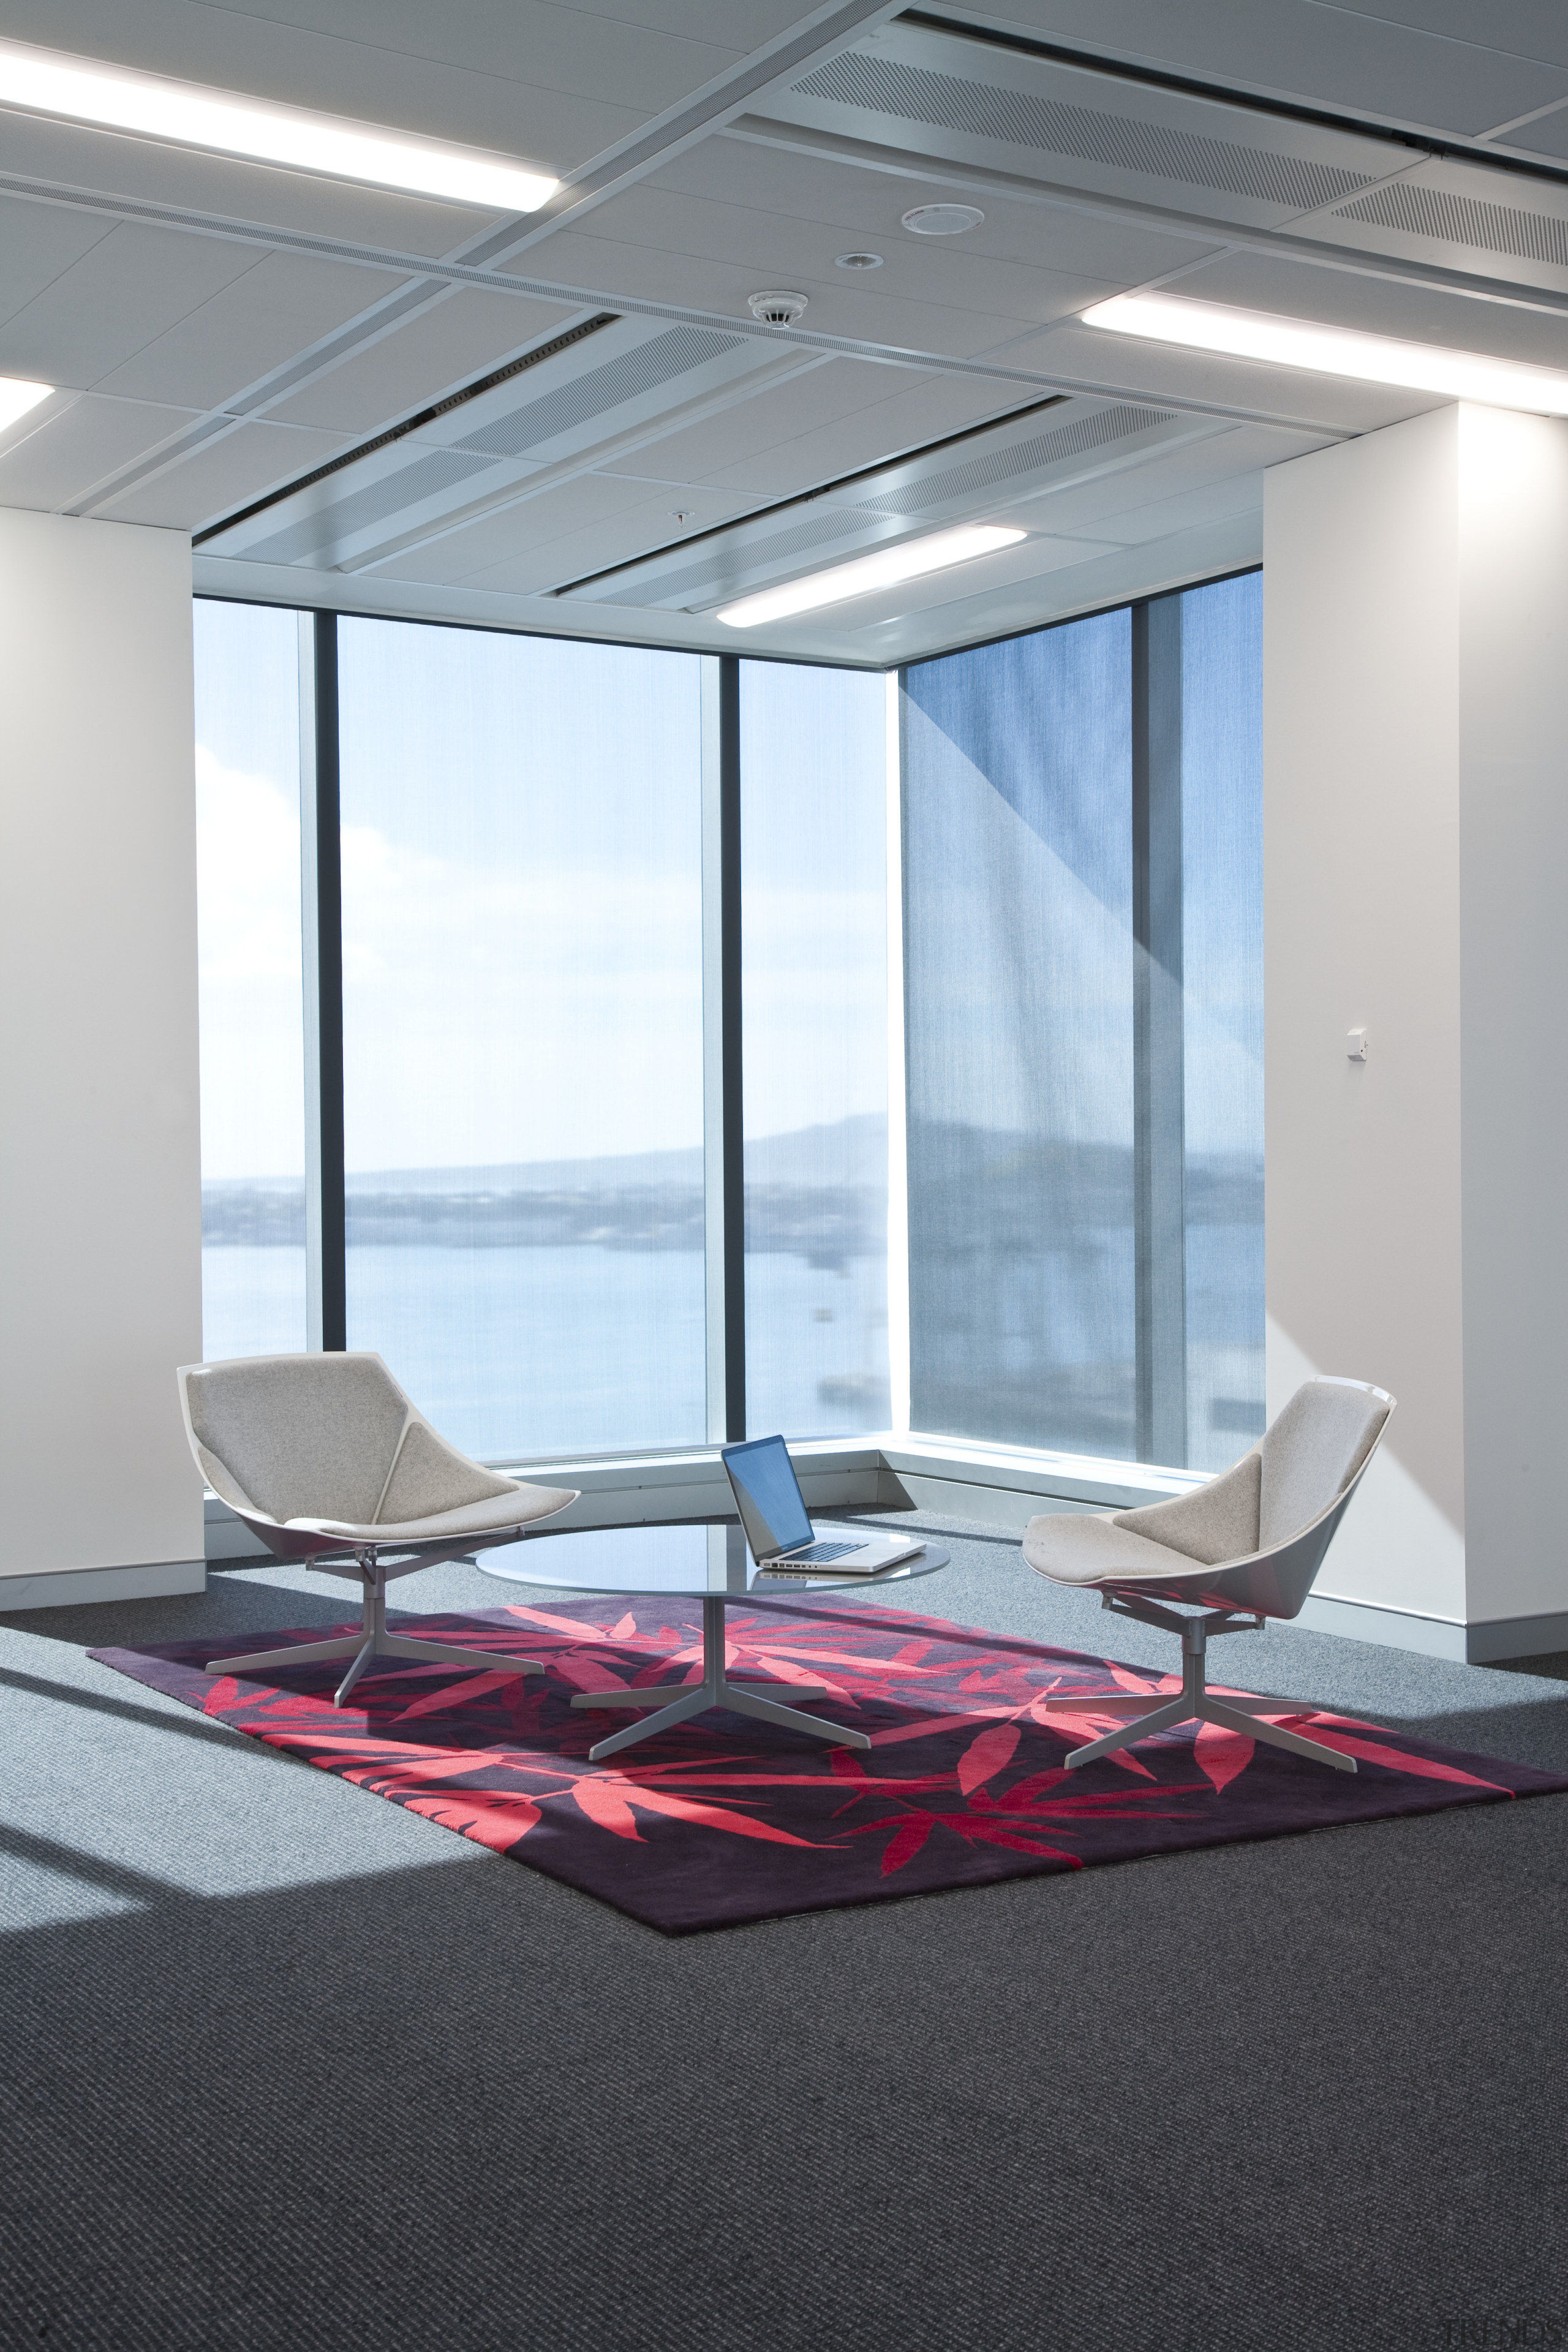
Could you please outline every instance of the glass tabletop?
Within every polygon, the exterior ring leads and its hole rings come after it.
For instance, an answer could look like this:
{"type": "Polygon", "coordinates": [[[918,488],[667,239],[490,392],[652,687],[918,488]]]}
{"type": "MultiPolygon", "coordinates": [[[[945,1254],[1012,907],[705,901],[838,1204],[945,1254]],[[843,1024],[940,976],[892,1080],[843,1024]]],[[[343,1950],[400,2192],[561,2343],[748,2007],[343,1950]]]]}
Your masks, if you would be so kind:
{"type": "MultiPolygon", "coordinates": [[[[486,1575],[514,1583],[576,1591],[696,1596],[721,1593],[742,1597],[782,1599],[816,1591],[872,1588],[933,1572],[948,1564],[948,1552],[927,1543],[908,1558],[870,1574],[843,1574],[830,1566],[808,1572],[773,1572],[753,1562],[740,1527],[733,1519],[720,1523],[627,1527],[576,1532],[541,1533],[507,1550],[478,1555],[478,1565],[486,1575]]],[[[821,1524],[816,1529],[816,1538],[864,1539],[888,1531],[821,1524]]]]}

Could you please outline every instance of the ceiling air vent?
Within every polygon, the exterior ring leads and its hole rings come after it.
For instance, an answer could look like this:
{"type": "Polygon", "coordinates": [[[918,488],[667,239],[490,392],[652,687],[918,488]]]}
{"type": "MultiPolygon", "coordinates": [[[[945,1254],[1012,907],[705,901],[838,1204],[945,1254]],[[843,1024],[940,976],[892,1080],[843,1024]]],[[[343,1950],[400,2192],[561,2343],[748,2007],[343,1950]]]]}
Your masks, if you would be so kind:
{"type": "Polygon", "coordinates": [[[892,56],[847,51],[793,85],[794,93],[924,125],[1301,211],[1331,205],[1370,185],[1376,175],[1100,110],[907,62],[892,56]]]}
{"type": "Polygon", "coordinates": [[[927,505],[955,497],[973,494],[1018,479],[1041,468],[1173,420],[1168,412],[1121,404],[1076,418],[1028,441],[992,451],[942,474],[921,477],[920,498],[927,505]]]}
{"type": "Polygon", "coordinates": [[[489,457],[516,457],[666,384],[698,367],[742,349],[743,337],[683,325],[671,330],[534,399],[488,425],[462,436],[458,447],[489,457]]]}
{"type": "Polygon", "coordinates": [[[245,549],[248,560],[278,563],[295,562],[441,493],[450,491],[489,469],[494,459],[434,452],[419,457],[392,476],[352,491],[245,549]]]}
{"type": "Polygon", "coordinates": [[[1336,208],[1335,217],[1397,231],[1408,236],[1568,269],[1568,219],[1462,194],[1450,189],[1395,181],[1336,208]]]}

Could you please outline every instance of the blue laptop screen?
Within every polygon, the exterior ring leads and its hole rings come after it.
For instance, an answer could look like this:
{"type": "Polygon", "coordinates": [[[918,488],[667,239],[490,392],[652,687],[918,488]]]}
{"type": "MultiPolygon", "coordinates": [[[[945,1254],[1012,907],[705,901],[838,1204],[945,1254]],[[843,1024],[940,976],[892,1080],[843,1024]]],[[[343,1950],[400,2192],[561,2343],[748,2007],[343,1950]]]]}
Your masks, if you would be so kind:
{"type": "Polygon", "coordinates": [[[723,1448],[721,1457],[734,1490],[753,1556],[793,1549],[812,1541],[813,1528],[782,1434],[723,1448]]]}

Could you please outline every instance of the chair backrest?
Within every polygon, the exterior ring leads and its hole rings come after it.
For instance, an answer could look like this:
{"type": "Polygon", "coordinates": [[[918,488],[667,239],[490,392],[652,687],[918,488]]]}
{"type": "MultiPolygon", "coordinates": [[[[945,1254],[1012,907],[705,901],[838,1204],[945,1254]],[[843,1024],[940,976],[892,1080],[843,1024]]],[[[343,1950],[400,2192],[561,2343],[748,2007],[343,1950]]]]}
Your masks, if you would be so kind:
{"type": "Polygon", "coordinates": [[[1319,1518],[1351,1485],[1375,1445],[1394,1403],[1381,1389],[1346,1379],[1323,1376],[1309,1380],[1293,1395],[1261,1440],[1258,1550],[1267,1552],[1290,1540],[1319,1518]]]}
{"type": "Polygon", "coordinates": [[[184,1368],[182,1385],[192,1438],[208,1481],[222,1495],[226,1482],[239,1489],[238,1507],[250,1506],[279,1522],[295,1517],[329,1518],[363,1525],[374,1519],[412,1411],[411,1403],[377,1353],[360,1351],[255,1358],[184,1368]]]}

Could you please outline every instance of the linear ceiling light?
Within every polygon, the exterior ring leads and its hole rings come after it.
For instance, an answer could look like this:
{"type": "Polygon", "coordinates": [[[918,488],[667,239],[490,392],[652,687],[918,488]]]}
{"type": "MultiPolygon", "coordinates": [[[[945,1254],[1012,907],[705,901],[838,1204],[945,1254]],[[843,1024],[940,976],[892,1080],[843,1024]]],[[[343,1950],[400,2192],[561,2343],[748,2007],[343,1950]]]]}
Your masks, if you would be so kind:
{"type": "Polygon", "coordinates": [[[0,41],[0,105],[135,132],[166,141],[509,212],[532,212],[560,185],[558,180],[502,156],[303,110],[281,106],[0,41]]]}
{"type": "Polygon", "coordinates": [[[858,597],[963,563],[1025,539],[1023,530],[998,526],[963,526],[893,547],[742,599],[717,611],[715,618],[733,627],[749,627],[858,597]]]}
{"type": "Polygon", "coordinates": [[[1556,415],[1568,415],[1568,374],[1512,361],[1222,306],[1155,295],[1115,297],[1083,312],[1083,323],[1129,335],[1282,364],[1317,373],[1441,394],[1500,407],[1556,415]]]}
{"type": "Polygon", "coordinates": [[[55,387],[36,382],[0,377],[0,430],[5,429],[50,395],[55,387]]]}

